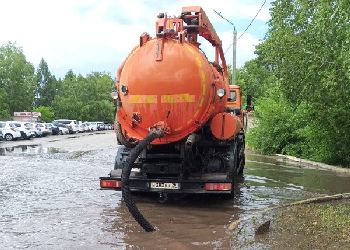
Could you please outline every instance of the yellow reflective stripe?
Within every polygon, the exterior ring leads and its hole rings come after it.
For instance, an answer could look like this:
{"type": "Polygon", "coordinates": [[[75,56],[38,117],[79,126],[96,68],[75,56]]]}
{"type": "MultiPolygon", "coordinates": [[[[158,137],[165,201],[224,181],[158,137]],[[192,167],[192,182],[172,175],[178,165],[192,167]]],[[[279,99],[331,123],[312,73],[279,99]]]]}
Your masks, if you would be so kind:
{"type": "Polygon", "coordinates": [[[129,95],[129,103],[144,103],[148,104],[157,103],[157,95],[129,95]]]}
{"type": "Polygon", "coordinates": [[[162,95],[161,98],[161,103],[184,103],[195,102],[195,96],[193,95],[187,94],[189,93],[185,93],[183,94],[166,95],[162,95]]]}
{"type": "MultiPolygon", "coordinates": [[[[195,96],[187,93],[182,94],[166,95],[161,95],[161,103],[171,103],[169,104],[176,103],[186,103],[195,102],[195,96]]],[[[140,104],[144,103],[149,104],[157,103],[157,95],[129,95],[129,103],[136,104],[140,104]]]]}

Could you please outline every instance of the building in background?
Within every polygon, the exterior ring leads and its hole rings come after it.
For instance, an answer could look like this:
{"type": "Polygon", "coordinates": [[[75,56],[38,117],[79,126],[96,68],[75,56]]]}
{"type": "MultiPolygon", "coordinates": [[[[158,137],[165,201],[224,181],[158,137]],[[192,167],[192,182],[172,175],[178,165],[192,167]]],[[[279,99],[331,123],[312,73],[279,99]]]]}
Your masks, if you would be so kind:
{"type": "Polygon", "coordinates": [[[13,119],[14,121],[31,122],[38,122],[40,121],[41,113],[39,112],[14,112],[13,119]]]}

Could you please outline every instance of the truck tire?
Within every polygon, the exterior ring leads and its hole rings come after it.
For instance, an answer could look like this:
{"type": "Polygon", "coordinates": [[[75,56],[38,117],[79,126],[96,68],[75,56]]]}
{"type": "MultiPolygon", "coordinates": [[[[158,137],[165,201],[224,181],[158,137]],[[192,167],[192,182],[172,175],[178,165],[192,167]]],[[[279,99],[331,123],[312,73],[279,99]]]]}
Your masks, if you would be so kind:
{"type": "Polygon", "coordinates": [[[244,148],[243,146],[240,150],[240,151],[238,159],[239,163],[238,161],[238,175],[242,175],[244,170],[245,164],[245,155],[244,148]]]}
{"type": "Polygon", "coordinates": [[[6,133],[4,137],[6,141],[12,141],[14,139],[13,135],[8,133],[7,135],[6,133]]]}
{"type": "Polygon", "coordinates": [[[114,170],[121,169],[122,169],[122,164],[128,156],[131,150],[123,145],[119,145],[121,146],[118,146],[114,163],[114,170]]]}
{"type": "Polygon", "coordinates": [[[237,146],[238,150],[237,161],[238,174],[239,176],[243,174],[243,172],[245,165],[245,138],[244,134],[238,137],[238,142],[237,146]]]}
{"type": "Polygon", "coordinates": [[[230,166],[228,172],[228,179],[233,181],[232,182],[234,183],[235,179],[238,175],[238,161],[237,142],[235,141],[231,147],[230,145],[230,158],[231,158],[230,162],[230,166]]]}

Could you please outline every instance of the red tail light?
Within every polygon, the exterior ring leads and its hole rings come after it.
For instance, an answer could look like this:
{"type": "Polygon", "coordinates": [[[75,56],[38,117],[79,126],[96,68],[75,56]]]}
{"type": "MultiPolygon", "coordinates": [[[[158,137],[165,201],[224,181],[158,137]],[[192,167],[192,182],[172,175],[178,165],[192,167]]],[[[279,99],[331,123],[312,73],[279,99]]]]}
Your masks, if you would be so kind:
{"type": "Polygon", "coordinates": [[[205,189],[208,191],[230,191],[232,188],[232,183],[205,183],[205,189]]]}
{"type": "Polygon", "coordinates": [[[100,187],[103,188],[121,188],[122,184],[121,181],[115,180],[100,180],[100,187]]]}

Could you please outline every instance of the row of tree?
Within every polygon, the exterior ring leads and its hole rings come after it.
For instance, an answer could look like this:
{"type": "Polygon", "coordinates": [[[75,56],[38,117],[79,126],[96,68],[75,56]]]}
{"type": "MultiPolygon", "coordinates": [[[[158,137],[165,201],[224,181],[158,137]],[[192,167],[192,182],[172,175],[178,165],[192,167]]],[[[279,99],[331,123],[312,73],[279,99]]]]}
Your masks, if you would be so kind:
{"type": "Polygon", "coordinates": [[[257,126],[249,135],[249,142],[251,146],[264,153],[283,153],[330,163],[346,166],[350,165],[350,40],[350,1],[337,0],[325,1],[291,0],[276,0],[272,4],[269,28],[266,38],[256,49],[257,58],[247,63],[241,71],[240,77],[246,91],[254,93],[256,106],[257,126]]]}
{"type": "Polygon", "coordinates": [[[47,63],[42,59],[37,69],[27,60],[21,48],[10,42],[0,47],[0,119],[10,119],[13,113],[17,111],[38,111],[42,112],[42,121],[50,121],[56,118],[62,118],[93,121],[100,121],[113,122],[114,116],[114,106],[111,100],[110,94],[114,84],[113,80],[109,74],[101,73],[94,73],[84,76],[75,74],[71,70],[67,72],[63,79],[57,79],[50,71],[47,63]]]}

